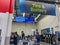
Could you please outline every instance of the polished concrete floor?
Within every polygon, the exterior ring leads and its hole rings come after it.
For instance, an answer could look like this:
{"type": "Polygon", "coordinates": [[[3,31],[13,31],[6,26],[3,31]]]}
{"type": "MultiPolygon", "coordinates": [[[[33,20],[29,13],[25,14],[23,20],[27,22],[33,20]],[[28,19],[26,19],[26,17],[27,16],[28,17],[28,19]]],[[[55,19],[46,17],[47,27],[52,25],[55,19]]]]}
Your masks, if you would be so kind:
{"type": "Polygon", "coordinates": [[[52,44],[41,42],[41,44],[39,45],[50,45],[52,44]]]}
{"type": "MultiPolygon", "coordinates": [[[[41,42],[40,45],[52,45],[44,42],[41,42]]],[[[20,44],[21,43],[17,44],[20,45],[20,44]]]]}

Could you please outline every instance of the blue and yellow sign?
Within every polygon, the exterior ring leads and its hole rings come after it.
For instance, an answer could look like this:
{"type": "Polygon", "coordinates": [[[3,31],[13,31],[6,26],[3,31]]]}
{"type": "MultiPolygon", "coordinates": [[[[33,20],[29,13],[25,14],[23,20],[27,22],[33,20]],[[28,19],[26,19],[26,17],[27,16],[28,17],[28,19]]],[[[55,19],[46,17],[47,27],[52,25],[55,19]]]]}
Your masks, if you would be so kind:
{"type": "Polygon", "coordinates": [[[31,1],[32,2],[24,0],[22,0],[24,1],[20,0],[19,10],[22,14],[23,12],[28,13],[32,13],[45,15],[52,15],[56,16],[56,11],[55,7],[57,7],[53,4],[39,4],[38,2],[38,4],[31,1]]]}

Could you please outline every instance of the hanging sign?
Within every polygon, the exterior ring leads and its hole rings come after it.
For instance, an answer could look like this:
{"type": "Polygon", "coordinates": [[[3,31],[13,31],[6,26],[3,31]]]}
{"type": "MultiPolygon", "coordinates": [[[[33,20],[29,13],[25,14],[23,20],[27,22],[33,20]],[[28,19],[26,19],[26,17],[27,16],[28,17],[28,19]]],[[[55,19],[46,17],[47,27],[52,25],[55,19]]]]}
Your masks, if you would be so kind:
{"type": "Polygon", "coordinates": [[[57,7],[53,4],[45,4],[47,3],[44,4],[36,2],[28,1],[24,0],[24,1],[19,0],[21,1],[18,3],[20,3],[19,6],[19,12],[24,13],[22,12],[29,13],[33,13],[37,14],[50,15],[54,15],[55,17],[56,13],[55,9],[56,11],[55,7],[57,7]]]}

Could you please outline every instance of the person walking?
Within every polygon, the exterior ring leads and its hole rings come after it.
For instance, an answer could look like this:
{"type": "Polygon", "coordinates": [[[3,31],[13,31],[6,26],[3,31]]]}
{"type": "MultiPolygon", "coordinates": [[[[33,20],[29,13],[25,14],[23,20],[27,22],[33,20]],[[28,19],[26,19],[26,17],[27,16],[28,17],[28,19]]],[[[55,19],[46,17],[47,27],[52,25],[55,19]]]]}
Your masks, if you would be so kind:
{"type": "Polygon", "coordinates": [[[17,45],[18,43],[18,35],[16,31],[14,34],[14,45],[17,45]]]}
{"type": "Polygon", "coordinates": [[[37,32],[36,37],[36,44],[39,45],[40,45],[41,35],[40,37],[39,32],[37,32]]]}
{"type": "Polygon", "coordinates": [[[10,45],[14,45],[14,33],[11,33],[10,40],[10,45]]]}
{"type": "Polygon", "coordinates": [[[21,40],[25,40],[25,34],[23,30],[21,33],[21,40]]]}

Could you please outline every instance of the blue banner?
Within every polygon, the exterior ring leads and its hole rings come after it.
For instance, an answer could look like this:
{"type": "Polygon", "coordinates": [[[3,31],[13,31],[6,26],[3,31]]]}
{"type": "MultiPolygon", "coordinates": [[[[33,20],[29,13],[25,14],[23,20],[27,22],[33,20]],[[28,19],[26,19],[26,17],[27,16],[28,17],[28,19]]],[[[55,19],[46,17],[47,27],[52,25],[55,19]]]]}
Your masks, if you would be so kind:
{"type": "Polygon", "coordinates": [[[31,23],[35,22],[35,18],[33,17],[24,17],[18,16],[20,17],[16,17],[15,20],[17,22],[31,22],[31,23]]]}
{"type": "Polygon", "coordinates": [[[21,0],[18,2],[20,3],[19,6],[19,12],[24,13],[24,12],[27,13],[32,13],[45,15],[51,15],[56,16],[56,8],[54,7],[57,7],[53,4],[42,4],[38,3],[38,4],[34,2],[30,1],[32,2],[24,0],[23,1],[21,0]]]}

